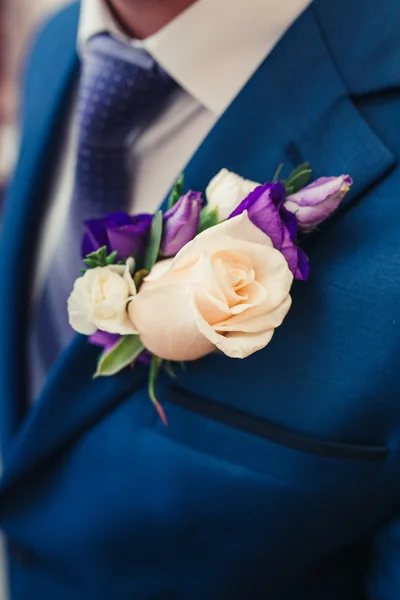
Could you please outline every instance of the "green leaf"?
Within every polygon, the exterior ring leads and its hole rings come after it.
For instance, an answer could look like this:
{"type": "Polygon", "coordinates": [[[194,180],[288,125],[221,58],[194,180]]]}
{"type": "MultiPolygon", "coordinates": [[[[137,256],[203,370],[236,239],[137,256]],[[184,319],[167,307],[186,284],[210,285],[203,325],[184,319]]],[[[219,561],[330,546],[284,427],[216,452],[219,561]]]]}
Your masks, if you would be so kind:
{"type": "Polygon", "coordinates": [[[278,182],[284,165],[283,163],[280,163],[277,168],[276,170],[273,178],[272,181],[274,183],[278,182]]]}
{"type": "Polygon", "coordinates": [[[143,280],[149,273],[149,271],[145,269],[141,269],[135,273],[134,277],[134,281],[137,291],[138,291],[143,280]]]}
{"type": "Polygon", "coordinates": [[[287,195],[295,193],[309,184],[312,178],[312,170],[309,163],[302,163],[290,174],[288,178],[284,183],[286,189],[287,195]]]}
{"type": "Polygon", "coordinates": [[[106,246],[102,246],[98,251],[99,262],[103,263],[106,262],[107,254],[107,250],[106,246]]]}
{"type": "Polygon", "coordinates": [[[210,209],[207,205],[201,210],[200,215],[199,227],[198,232],[200,233],[205,230],[218,224],[219,220],[218,219],[218,213],[217,209],[210,209]]]}
{"type": "Polygon", "coordinates": [[[83,262],[89,269],[94,268],[98,266],[99,266],[95,259],[87,258],[83,260],[83,262]]]}
{"type": "Polygon", "coordinates": [[[300,163],[290,174],[288,179],[289,179],[296,176],[305,170],[311,170],[310,163],[306,162],[302,163],[300,163]]]}
{"type": "Polygon", "coordinates": [[[182,173],[178,178],[175,183],[171,193],[169,197],[168,204],[168,209],[172,208],[180,198],[183,194],[184,186],[184,174],[182,173]]]}
{"type": "Polygon", "coordinates": [[[113,264],[115,263],[115,259],[117,255],[117,251],[115,251],[106,257],[106,264],[109,265],[113,264]]]}
{"type": "Polygon", "coordinates": [[[164,360],[154,355],[153,354],[150,369],[148,384],[148,390],[149,396],[156,409],[157,412],[162,422],[166,425],[168,424],[166,416],[164,411],[162,407],[158,401],[155,388],[157,379],[163,361],[164,360]]]}
{"type": "Polygon", "coordinates": [[[162,211],[160,209],[155,215],[152,222],[148,245],[147,246],[144,262],[144,267],[147,271],[151,271],[152,268],[156,262],[159,254],[161,241],[162,237],[163,219],[162,211]]]}
{"type": "Polygon", "coordinates": [[[141,354],[144,349],[144,347],[138,335],[126,335],[114,346],[109,351],[102,355],[98,362],[97,369],[94,378],[101,376],[110,376],[117,373],[135,361],[137,357],[141,354]]]}
{"type": "Polygon", "coordinates": [[[83,259],[83,263],[90,268],[92,268],[108,266],[114,263],[117,255],[116,251],[112,252],[111,254],[107,256],[107,247],[103,246],[96,251],[89,254],[83,259]]]}

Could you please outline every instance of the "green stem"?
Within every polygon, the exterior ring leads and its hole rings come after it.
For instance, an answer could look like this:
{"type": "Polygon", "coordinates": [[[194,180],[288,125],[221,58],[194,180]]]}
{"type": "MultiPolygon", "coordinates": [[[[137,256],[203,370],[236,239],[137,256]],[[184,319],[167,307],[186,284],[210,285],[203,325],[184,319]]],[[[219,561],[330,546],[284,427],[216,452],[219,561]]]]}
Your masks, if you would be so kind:
{"type": "Polygon", "coordinates": [[[167,426],[168,422],[164,410],[160,404],[157,398],[156,393],[156,383],[159,371],[163,362],[161,358],[153,355],[149,373],[148,390],[149,396],[163,424],[167,426]]]}
{"type": "Polygon", "coordinates": [[[278,181],[281,174],[282,170],[284,166],[284,164],[282,163],[280,163],[277,168],[273,178],[272,181],[274,183],[276,183],[278,181]]]}

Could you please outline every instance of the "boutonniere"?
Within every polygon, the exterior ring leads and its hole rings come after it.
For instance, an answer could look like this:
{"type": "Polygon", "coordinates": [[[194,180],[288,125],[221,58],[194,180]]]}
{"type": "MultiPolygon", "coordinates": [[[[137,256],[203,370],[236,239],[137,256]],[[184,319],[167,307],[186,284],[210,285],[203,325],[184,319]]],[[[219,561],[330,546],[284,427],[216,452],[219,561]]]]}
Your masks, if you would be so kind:
{"type": "Polygon", "coordinates": [[[166,416],[156,397],[155,382],[161,367],[173,376],[173,364],[196,360],[217,350],[232,358],[245,358],[269,344],[277,327],[281,325],[291,306],[290,290],[294,279],[307,280],[309,273],[309,261],[299,243],[299,233],[312,231],[335,210],[353,183],[349,175],[321,178],[312,183],[310,166],[305,164],[298,167],[285,181],[273,180],[262,185],[245,179],[224,169],[212,180],[205,191],[206,202],[199,191],[184,191],[183,175],[176,183],[170,198],[167,212],[132,216],[125,213],[113,213],[101,219],[87,221],[82,247],[84,273],[76,281],[68,302],[69,322],[74,329],[102,348],[95,376],[110,376],[139,362],[149,366],[149,395],[164,423],[166,416]]]}

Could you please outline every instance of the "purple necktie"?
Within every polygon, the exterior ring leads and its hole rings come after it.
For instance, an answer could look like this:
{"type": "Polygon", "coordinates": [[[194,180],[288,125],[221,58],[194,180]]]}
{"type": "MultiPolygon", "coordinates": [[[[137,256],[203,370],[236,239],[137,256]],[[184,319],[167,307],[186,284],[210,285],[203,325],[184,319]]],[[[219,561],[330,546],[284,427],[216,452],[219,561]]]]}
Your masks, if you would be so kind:
{"type": "Polygon", "coordinates": [[[78,148],[73,197],[70,210],[52,258],[51,266],[32,321],[31,350],[31,396],[34,400],[39,393],[54,361],[72,338],[74,333],[68,323],[67,300],[82,265],[79,254],[83,230],[83,223],[86,219],[100,217],[111,212],[127,210],[128,206],[132,169],[128,167],[128,146],[159,111],[172,92],[176,89],[176,84],[144,49],[129,47],[103,33],[90,39],[85,47],[78,99],[78,148]]]}

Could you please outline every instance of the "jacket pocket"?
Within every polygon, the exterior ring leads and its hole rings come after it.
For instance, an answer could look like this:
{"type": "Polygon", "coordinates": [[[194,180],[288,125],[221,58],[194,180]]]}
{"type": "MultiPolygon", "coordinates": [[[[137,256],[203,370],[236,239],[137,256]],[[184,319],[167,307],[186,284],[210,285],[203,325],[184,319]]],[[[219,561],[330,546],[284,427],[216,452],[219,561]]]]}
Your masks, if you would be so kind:
{"type": "Polygon", "coordinates": [[[253,471],[288,482],[292,485],[311,488],[329,487],[344,490],[357,489],[364,480],[369,485],[382,470],[389,449],[384,445],[368,445],[336,442],[304,435],[274,424],[266,420],[205,399],[172,386],[163,395],[162,401],[166,408],[169,426],[165,427],[158,422],[153,425],[163,436],[216,459],[221,459],[247,468],[253,471]]]}
{"type": "Polygon", "coordinates": [[[361,461],[374,461],[383,462],[388,452],[388,447],[381,445],[371,445],[344,443],[319,439],[301,434],[271,423],[261,418],[253,416],[233,408],[227,407],[180,390],[173,386],[168,393],[168,401],[177,406],[206,418],[280,445],[307,453],[330,458],[361,461]]]}

